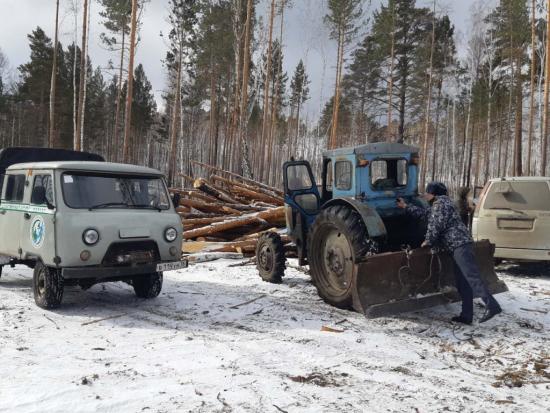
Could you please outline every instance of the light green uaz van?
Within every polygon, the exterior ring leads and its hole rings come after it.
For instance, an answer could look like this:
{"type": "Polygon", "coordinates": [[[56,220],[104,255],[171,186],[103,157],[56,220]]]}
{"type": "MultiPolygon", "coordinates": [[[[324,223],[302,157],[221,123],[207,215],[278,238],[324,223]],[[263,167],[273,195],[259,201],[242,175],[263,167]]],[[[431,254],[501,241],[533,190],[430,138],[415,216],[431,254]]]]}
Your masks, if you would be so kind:
{"type": "Polygon", "coordinates": [[[138,166],[101,162],[75,161],[17,163],[8,167],[3,177],[0,208],[0,265],[24,264],[34,269],[33,287],[36,304],[44,309],[60,306],[65,285],[80,285],[84,290],[99,282],[124,281],[132,285],[137,297],[150,298],[158,296],[162,288],[163,272],[187,267],[187,261],[181,261],[182,224],[171,200],[162,173],[156,170],[138,166]]]}

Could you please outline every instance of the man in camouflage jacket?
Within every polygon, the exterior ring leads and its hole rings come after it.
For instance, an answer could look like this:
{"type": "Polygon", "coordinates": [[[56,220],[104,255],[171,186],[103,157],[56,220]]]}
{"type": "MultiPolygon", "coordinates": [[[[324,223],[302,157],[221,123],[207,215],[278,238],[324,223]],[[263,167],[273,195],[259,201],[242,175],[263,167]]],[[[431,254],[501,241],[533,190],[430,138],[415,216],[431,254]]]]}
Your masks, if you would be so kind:
{"type": "Polygon", "coordinates": [[[425,196],[431,207],[423,208],[406,204],[402,198],[398,199],[398,206],[406,210],[409,215],[417,219],[424,220],[427,224],[427,230],[422,247],[427,247],[448,251],[453,257],[455,265],[455,272],[457,288],[462,300],[462,313],[458,316],[452,320],[471,325],[473,317],[473,297],[481,297],[486,305],[485,314],[480,318],[480,322],[485,322],[502,311],[500,306],[496,300],[490,293],[483,281],[475,258],[473,246],[473,239],[468,229],[463,223],[453,202],[447,195],[447,189],[443,183],[433,182],[427,185],[425,196]]]}

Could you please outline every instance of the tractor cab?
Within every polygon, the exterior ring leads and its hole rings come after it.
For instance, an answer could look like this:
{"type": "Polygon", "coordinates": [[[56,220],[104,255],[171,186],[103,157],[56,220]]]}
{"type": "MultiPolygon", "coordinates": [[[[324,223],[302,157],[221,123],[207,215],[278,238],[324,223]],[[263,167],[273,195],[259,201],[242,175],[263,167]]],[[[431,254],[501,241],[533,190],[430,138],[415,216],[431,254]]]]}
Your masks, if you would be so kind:
{"type": "MultiPolygon", "coordinates": [[[[400,197],[413,204],[423,205],[423,201],[418,196],[418,148],[402,144],[381,142],[326,151],[323,155],[320,186],[317,185],[309,162],[303,160],[287,162],[284,166],[284,183],[287,226],[291,234],[302,244],[309,228],[320,211],[331,205],[338,204],[352,205],[371,225],[367,224],[369,235],[378,237],[380,248],[385,251],[399,250],[404,244],[415,248],[420,246],[424,229],[423,223],[413,222],[405,216],[405,212],[397,207],[396,199],[400,197]]],[[[300,256],[305,261],[305,249],[298,245],[300,256]]]]}

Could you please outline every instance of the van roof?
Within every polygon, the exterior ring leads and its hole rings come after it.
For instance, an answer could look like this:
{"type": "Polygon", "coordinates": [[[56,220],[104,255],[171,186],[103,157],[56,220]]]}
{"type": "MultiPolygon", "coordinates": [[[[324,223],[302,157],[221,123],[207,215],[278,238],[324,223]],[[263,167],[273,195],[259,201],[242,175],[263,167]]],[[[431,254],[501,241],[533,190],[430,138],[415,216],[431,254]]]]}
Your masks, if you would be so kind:
{"type": "Polygon", "coordinates": [[[550,177],[536,176],[523,176],[519,177],[513,177],[493,178],[488,181],[491,182],[503,182],[510,181],[515,182],[513,181],[521,182],[519,181],[530,182],[545,182],[550,181],[550,177]]]}
{"type": "Polygon", "coordinates": [[[44,162],[22,163],[13,165],[8,168],[7,171],[27,169],[48,169],[63,170],[80,171],[97,172],[116,173],[139,174],[161,176],[163,175],[159,170],[141,166],[127,164],[104,162],[80,161],[52,161],[50,162],[44,162]]]}

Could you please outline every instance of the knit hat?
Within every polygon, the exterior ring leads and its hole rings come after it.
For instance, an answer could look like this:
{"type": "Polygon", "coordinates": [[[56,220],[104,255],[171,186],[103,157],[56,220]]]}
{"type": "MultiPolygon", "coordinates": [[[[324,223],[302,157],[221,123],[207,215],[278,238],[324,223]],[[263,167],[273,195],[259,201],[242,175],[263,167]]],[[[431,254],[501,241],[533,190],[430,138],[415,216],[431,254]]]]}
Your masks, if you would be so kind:
{"type": "Polygon", "coordinates": [[[427,185],[426,189],[426,193],[433,194],[431,195],[438,196],[447,195],[448,193],[446,186],[443,183],[439,182],[431,182],[427,185]]]}

